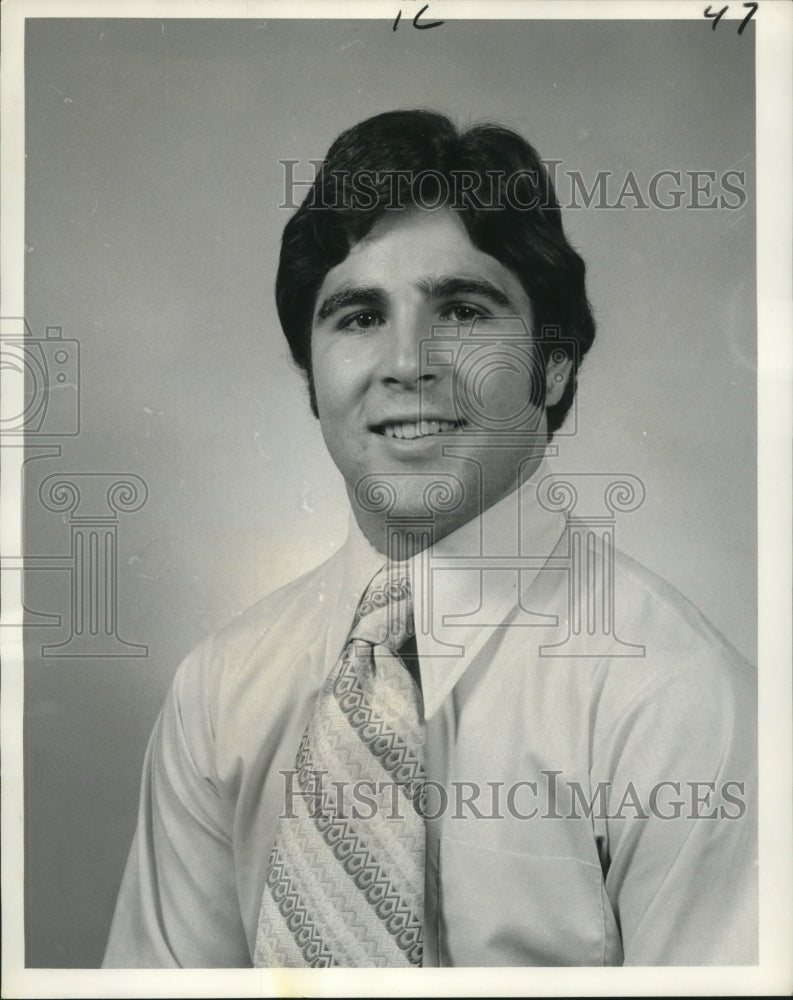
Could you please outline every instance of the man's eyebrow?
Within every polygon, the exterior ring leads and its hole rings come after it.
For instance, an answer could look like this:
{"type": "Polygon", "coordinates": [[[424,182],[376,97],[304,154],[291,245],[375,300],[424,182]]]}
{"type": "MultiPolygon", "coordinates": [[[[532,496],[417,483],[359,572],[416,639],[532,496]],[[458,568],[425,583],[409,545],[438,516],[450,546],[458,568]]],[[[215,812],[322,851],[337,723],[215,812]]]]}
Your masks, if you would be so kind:
{"type": "Polygon", "coordinates": [[[430,298],[444,298],[461,295],[477,295],[487,297],[496,305],[514,315],[519,313],[517,306],[503,290],[486,279],[454,275],[435,278],[423,279],[417,284],[420,290],[430,298]]]}
{"type": "Polygon", "coordinates": [[[355,305],[363,305],[376,308],[384,308],[386,303],[386,296],[383,290],[377,286],[358,286],[344,285],[323,299],[317,311],[316,318],[318,322],[327,318],[337,311],[355,305]]]}

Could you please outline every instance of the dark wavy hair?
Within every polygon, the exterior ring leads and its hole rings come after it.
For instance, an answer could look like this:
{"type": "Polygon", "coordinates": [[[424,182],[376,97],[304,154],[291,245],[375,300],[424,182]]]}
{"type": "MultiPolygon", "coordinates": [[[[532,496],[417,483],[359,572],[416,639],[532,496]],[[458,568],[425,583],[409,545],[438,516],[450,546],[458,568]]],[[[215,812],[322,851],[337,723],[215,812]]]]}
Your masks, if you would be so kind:
{"type": "MultiPolygon", "coordinates": [[[[578,366],[594,340],[595,326],[585,288],[585,265],[564,234],[558,202],[548,174],[535,149],[517,133],[494,123],[477,124],[458,130],[446,116],[427,110],[397,110],[376,115],[346,130],[333,142],[308,194],[284,229],[276,285],[277,312],[293,357],[307,378],[313,414],[318,415],[311,368],[311,329],[317,294],[327,272],[344,260],[354,245],[365,237],[386,211],[446,206],[458,211],[472,244],[510,269],[520,281],[532,305],[535,335],[545,327],[559,327],[561,340],[572,341],[573,368],[561,401],[546,410],[550,434],[560,427],[576,393],[578,366]],[[483,179],[477,188],[474,177],[483,179]]],[[[554,344],[539,337],[545,360],[554,344]]]]}

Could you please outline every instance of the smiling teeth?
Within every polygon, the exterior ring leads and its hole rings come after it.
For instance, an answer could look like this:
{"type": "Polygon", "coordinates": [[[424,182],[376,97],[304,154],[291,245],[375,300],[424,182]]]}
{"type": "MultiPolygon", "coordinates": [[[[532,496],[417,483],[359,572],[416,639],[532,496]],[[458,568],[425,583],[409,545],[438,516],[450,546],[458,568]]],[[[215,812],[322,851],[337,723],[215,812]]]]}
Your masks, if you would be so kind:
{"type": "Polygon", "coordinates": [[[402,439],[412,439],[447,432],[457,429],[458,425],[455,421],[435,420],[424,420],[416,422],[407,422],[385,425],[383,431],[385,436],[402,439]]]}

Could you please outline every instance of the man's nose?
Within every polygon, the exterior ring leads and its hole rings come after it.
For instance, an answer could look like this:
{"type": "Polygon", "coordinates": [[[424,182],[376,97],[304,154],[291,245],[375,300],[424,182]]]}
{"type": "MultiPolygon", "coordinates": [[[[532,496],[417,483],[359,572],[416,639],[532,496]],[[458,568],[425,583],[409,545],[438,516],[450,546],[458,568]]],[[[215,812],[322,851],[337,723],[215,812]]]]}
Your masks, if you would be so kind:
{"type": "Polygon", "coordinates": [[[385,347],[380,379],[386,385],[396,387],[414,388],[435,379],[435,375],[425,371],[422,356],[423,343],[431,336],[426,322],[419,317],[407,315],[402,317],[392,325],[385,347]]]}

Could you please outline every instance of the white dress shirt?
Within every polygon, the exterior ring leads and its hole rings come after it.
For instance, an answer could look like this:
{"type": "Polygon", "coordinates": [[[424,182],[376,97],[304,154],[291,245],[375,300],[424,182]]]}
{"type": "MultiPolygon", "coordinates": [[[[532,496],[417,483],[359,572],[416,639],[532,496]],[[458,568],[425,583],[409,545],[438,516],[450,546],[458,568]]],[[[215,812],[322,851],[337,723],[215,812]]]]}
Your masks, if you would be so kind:
{"type": "MultiPolygon", "coordinates": [[[[682,595],[610,546],[608,525],[581,524],[538,503],[537,487],[549,470],[544,464],[527,484],[410,561],[425,719],[428,786],[424,965],[429,966],[743,964],[757,962],[755,672],[682,595]]],[[[150,741],[145,761],[138,824],[117,904],[104,964],[113,967],[249,967],[277,816],[286,807],[297,748],[320,687],[337,660],[362,592],[383,561],[352,521],[346,545],[325,563],[260,602],[205,642],[182,663],[150,741]]]]}

